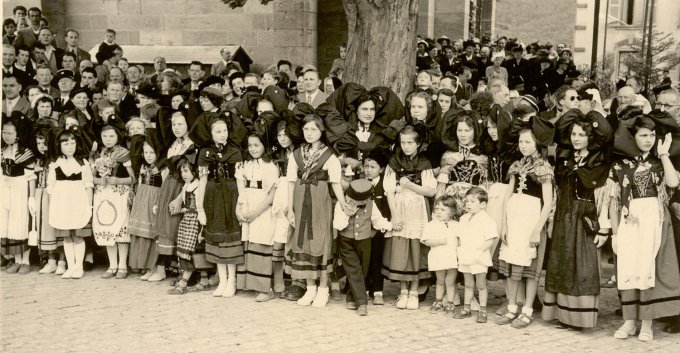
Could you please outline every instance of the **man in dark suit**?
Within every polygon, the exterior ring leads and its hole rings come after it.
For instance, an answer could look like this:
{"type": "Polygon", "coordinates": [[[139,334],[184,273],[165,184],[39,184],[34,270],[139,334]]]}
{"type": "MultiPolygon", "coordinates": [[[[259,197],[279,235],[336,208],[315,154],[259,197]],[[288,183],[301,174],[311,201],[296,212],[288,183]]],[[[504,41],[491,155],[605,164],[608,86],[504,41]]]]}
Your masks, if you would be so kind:
{"type": "Polygon", "coordinates": [[[25,75],[26,82],[22,82],[23,87],[26,87],[31,84],[34,84],[35,68],[31,65],[30,58],[31,58],[30,49],[24,45],[19,45],[21,46],[15,47],[16,53],[16,60],[14,64],[14,70],[22,71],[23,75],[25,75]]]}
{"type": "Polygon", "coordinates": [[[41,11],[38,7],[33,7],[28,10],[28,14],[30,26],[18,31],[16,37],[14,41],[14,46],[23,45],[30,47],[38,41],[38,37],[41,27],[40,28],[41,15],[41,11]]]}
{"type": "Polygon", "coordinates": [[[3,72],[3,76],[11,75],[15,76],[20,85],[24,87],[26,86],[29,80],[25,72],[18,69],[14,66],[16,57],[15,52],[15,48],[8,44],[3,44],[2,60],[3,72]]]}
{"type": "Polygon", "coordinates": [[[460,59],[461,65],[466,67],[470,69],[471,77],[469,81],[472,87],[476,87],[480,76],[478,74],[478,65],[479,67],[478,59],[475,55],[474,52],[476,44],[473,40],[466,40],[463,45],[464,45],[464,52],[461,54],[460,59]]]}
{"type": "Polygon", "coordinates": [[[128,93],[122,83],[114,82],[110,82],[107,88],[107,92],[109,95],[109,99],[116,107],[116,111],[119,115],[123,121],[127,122],[131,117],[135,116],[139,116],[140,112],[138,106],[137,108],[135,97],[128,93]],[[120,86],[120,94],[116,94],[117,90],[118,90],[117,86],[120,86]],[[115,101],[116,95],[120,96],[119,100],[115,101]],[[114,94],[112,98],[112,93],[114,94]]]}
{"type": "Polygon", "coordinates": [[[505,61],[502,66],[505,67],[508,73],[508,87],[511,89],[518,89],[518,86],[522,85],[529,80],[530,74],[530,67],[528,62],[529,61],[523,58],[524,48],[520,45],[516,45],[512,51],[514,57],[505,61]]]}
{"type": "Polygon", "coordinates": [[[456,72],[457,67],[461,65],[459,58],[456,56],[455,52],[451,46],[444,46],[443,49],[445,55],[439,62],[441,74],[445,76],[447,72],[453,74],[456,72]]]}
{"type": "Polygon", "coordinates": [[[232,61],[232,56],[233,54],[230,49],[225,47],[220,50],[220,55],[224,58],[220,61],[212,65],[211,70],[211,75],[216,76],[221,76],[226,69],[228,64],[232,63],[236,66],[238,70],[242,72],[242,68],[238,62],[232,61]]]}
{"type": "Polygon", "coordinates": [[[55,99],[53,111],[62,112],[75,109],[75,107],[70,100],[70,94],[76,84],[76,78],[74,72],[67,69],[63,69],[59,70],[56,76],[56,81],[58,85],[60,93],[60,96],[55,99]]]}
{"type": "Polygon", "coordinates": [[[20,96],[20,94],[22,87],[15,76],[10,73],[3,75],[2,85],[3,87],[3,99],[2,112],[9,116],[16,111],[20,111],[23,115],[27,115],[31,108],[29,103],[25,98],[20,96]]]}
{"type": "Polygon", "coordinates": [[[193,95],[198,96],[199,87],[203,80],[205,72],[202,68],[202,63],[198,61],[192,61],[188,71],[188,75],[190,80],[183,88],[184,91],[189,92],[193,95]]]}
{"type": "Polygon", "coordinates": [[[53,76],[51,70],[46,66],[42,65],[37,68],[35,79],[41,91],[42,92],[50,96],[55,99],[60,96],[59,90],[52,86],[52,82],[53,76]]]}
{"type": "Polygon", "coordinates": [[[62,61],[64,53],[63,49],[52,46],[53,37],[53,33],[51,29],[47,28],[41,28],[39,34],[38,39],[41,44],[45,46],[45,57],[47,66],[52,70],[52,74],[56,75],[57,71],[63,68],[62,65],[62,61]]]}
{"type": "Polygon", "coordinates": [[[78,30],[72,29],[67,29],[65,34],[65,38],[66,46],[65,51],[75,54],[76,58],[76,65],[79,65],[82,60],[91,60],[91,55],[86,51],[78,46],[79,34],[78,30]]]}

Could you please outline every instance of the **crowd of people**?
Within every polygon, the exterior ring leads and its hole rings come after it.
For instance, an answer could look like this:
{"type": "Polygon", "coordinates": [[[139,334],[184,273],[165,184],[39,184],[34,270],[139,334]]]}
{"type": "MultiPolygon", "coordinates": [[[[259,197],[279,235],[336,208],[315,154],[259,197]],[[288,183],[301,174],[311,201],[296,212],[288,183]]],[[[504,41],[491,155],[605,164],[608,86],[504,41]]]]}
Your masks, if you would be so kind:
{"type": "Polygon", "coordinates": [[[403,100],[388,87],[367,87],[343,81],[345,47],[326,79],[313,65],[295,66],[284,58],[260,74],[242,71],[227,48],[207,75],[201,62],[191,62],[185,79],[156,57],[152,73],[128,62],[113,30],[106,31],[94,61],[78,45],[78,30],[65,30],[66,48],[56,48],[52,30],[43,25],[40,9],[16,7],[14,20],[4,21],[1,209],[0,216],[1,259],[8,273],[30,273],[31,248],[41,252],[41,274],[55,273],[66,279],[81,279],[96,247],[105,247],[109,265],[102,278],[126,279],[130,270],[150,282],[164,281],[173,267],[182,270],[167,293],[174,294],[210,290],[215,297],[232,297],[240,290],[257,291],[256,301],[285,298],[303,306],[324,307],[330,299],[343,300],[338,280],[346,276],[346,306],[366,316],[368,304],[383,305],[384,278],[399,283],[398,309],[418,309],[430,282],[435,285],[435,300],[427,311],[465,319],[487,322],[487,280],[503,279],[507,301],[497,312],[496,324],[523,328],[534,322],[534,307],[558,328],[579,329],[596,327],[601,287],[600,255],[604,244],[612,244],[623,324],[613,334],[620,340],[636,334],[641,341],[653,340],[652,320],[667,317],[666,332],[680,332],[680,277],[678,247],[680,228],[680,92],[669,87],[652,97],[641,95],[636,76],[622,83],[615,97],[601,97],[599,87],[576,71],[567,46],[523,46],[505,38],[480,45],[473,41],[418,41],[416,88],[403,100]],[[536,299],[540,276],[545,276],[545,297],[536,299]],[[26,24],[15,34],[9,24],[26,24]],[[456,285],[463,284],[462,300],[456,285]]]}

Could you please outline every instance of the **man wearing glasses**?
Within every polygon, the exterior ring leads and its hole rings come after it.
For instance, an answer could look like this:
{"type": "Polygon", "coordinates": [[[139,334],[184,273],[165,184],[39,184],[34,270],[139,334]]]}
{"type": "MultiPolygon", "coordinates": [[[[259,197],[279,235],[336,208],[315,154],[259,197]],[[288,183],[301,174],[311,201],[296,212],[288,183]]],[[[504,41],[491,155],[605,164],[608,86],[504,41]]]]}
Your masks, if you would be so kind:
{"type": "Polygon", "coordinates": [[[660,93],[657,99],[655,106],[659,110],[667,112],[672,115],[680,127],[680,92],[676,90],[668,89],[660,93]]]}

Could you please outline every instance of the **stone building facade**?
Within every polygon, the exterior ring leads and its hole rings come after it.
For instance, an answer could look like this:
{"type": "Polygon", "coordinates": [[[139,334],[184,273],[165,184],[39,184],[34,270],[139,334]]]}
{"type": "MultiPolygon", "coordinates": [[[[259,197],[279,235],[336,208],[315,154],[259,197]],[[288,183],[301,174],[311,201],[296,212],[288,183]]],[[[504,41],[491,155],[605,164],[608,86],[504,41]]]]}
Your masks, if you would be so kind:
{"type": "MultiPolygon", "coordinates": [[[[267,5],[261,5],[260,1],[249,0],[243,8],[232,9],[220,0],[3,0],[4,17],[11,16],[12,8],[17,4],[40,7],[56,33],[58,45],[63,45],[63,31],[71,27],[80,30],[80,45],[88,50],[99,45],[108,27],[118,31],[117,42],[122,45],[169,46],[204,46],[241,45],[255,63],[250,69],[257,72],[285,57],[296,64],[313,63],[324,73],[330,69],[333,59],[338,58],[339,45],[347,41],[346,19],[341,0],[275,0],[267,5]]],[[[495,38],[499,36],[518,37],[526,42],[538,40],[570,43],[573,36],[573,25],[576,0],[543,0],[538,7],[533,0],[420,0],[417,31],[423,36],[438,37],[444,34],[453,39],[472,36],[469,24],[470,12],[480,6],[481,31],[495,38]]],[[[221,59],[216,50],[213,62],[203,63],[209,65],[221,59]]]]}

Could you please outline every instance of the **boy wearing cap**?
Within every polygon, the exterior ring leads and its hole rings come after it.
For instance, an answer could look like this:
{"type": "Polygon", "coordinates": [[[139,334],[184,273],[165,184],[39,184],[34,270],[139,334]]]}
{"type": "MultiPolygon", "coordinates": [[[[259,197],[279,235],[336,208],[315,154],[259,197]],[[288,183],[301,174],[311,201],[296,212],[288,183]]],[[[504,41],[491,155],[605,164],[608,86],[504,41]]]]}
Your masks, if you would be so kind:
{"type": "MultiPolygon", "coordinates": [[[[383,184],[385,168],[389,161],[389,156],[383,150],[375,148],[364,158],[363,167],[364,176],[373,184],[372,199],[384,217],[391,220],[391,213],[384,189],[383,184]]],[[[373,297],[373,305],[384,305],[383,294],[383,289],[384,279],[381,273],[383,258],[383,253],[385,242],[384,232],[379,231],[371,239],[371,254],[368,271],[365,282],[368,291],[373,297]]]]}
{"type": "Polygon", "coordinates": [[[371,198],[373,189],[371,181],[364,179],[351,181],[345,195],[349,211],[345,212],[338,202],[335,207],[333,223],[333,227],[339,231],[338,244],[340,254],[347,276],[350,288],[347,294],[347,309],[356,310],[361,317],[367,315],[367,306],[368,298],[364,281],[367,273],[371,254],[371,238],[376,234],[377,230],[387,231],[392,229],[392,224],[382,216],[379,208],[371,198]]]}

